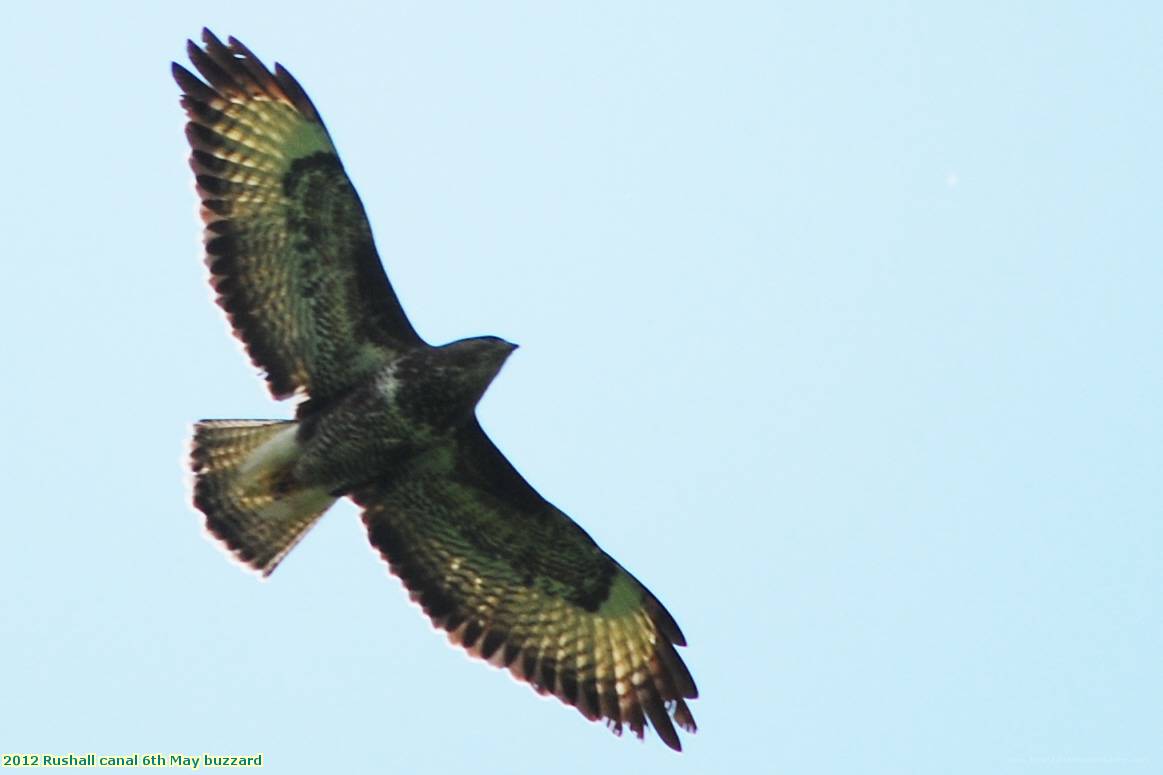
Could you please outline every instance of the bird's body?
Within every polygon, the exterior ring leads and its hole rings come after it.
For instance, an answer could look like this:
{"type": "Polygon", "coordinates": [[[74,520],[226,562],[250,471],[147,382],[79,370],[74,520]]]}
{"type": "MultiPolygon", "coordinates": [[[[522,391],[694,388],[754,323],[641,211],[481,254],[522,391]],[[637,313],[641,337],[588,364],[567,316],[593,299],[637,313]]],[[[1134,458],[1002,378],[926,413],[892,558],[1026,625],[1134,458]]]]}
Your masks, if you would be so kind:
{"type": "Polygon", "coordinates": [[[211,533],[245,564],[267,576],[336,500],[348,496],[362,507],[369,538],[433,622],[455,643],[620,732],[624,724],[641,737],[648,722],[671,748],[681,748],[674,725],[692,732],[696,727],[685,700],[698,696],[692,677],[674,648],[686,643],[671,615],[649,591],[598,546],[587,533],[533,489],[492,443],[476,421],[475,406],[515,346],[494,336],[474,337],[434,348],[419,337],[404,314],[376,253],[365,214],[318,114],[298,83],[278,64],[273,74],[236,39],[224,44],[205,30],[202,49],[190,42],[188,53],[204,81],[175,63],[202,209],[207,260],[218,301],[277,399],[302,396],[293,420],[207,420],[195,424],[191,461],[195,476],[194,501],[211,533]]]}
{"type": "Polygon", "coordinates": [[[477,402],[515,346],[493,337],[482,337],[439,347],[424,346],[406,352],[384,366],[367,382],[323,405],[309,402],[299,405],[297,439],[303,450],[295,469],[296,478],[304,482],[325,486],[336,495],[344,495],[395,470],[411,457],[454,442],[455,430],[471,418],[477,402]]]}

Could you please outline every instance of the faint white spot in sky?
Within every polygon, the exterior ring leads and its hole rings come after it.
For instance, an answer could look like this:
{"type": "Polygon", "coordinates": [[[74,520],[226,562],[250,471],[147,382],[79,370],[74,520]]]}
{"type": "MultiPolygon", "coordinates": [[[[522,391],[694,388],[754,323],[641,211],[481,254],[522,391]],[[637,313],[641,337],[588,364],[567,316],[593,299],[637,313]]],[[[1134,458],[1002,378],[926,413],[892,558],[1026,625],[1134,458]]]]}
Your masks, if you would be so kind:
{"type": "Polygon", "coordinates": [[[958,174],[954,171],[949,171],[946,176],[946,183],[949,188],[956,188],[959,183],[959,178],[958,174]]]}

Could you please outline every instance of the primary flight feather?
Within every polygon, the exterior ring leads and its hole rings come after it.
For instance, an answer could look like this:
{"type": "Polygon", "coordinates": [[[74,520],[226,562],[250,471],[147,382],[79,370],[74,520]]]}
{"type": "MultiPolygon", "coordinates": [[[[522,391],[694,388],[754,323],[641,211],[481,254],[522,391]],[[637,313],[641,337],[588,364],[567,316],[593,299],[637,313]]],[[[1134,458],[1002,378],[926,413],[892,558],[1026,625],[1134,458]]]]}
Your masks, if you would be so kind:
{"type": "Polygon", "coordinates": [[[572,521],[531,487],[483,432],[475,417],[475,406],[516,345],[486,335],[431,347],[414,331],[384,273],[362,205],[313,104],[293,77],[277,63],[272,73],[234,37],[224,43],[204,29],[202,46],[189,42],[188,54],[201,79],[175,62],[173,70],[189,120],[186,129],[205,228],[206,260],[218,301],[276,399],[301,396],[294,420],[209,420],[196,423],[193,442],[194,500],[210,531],[242,562],[267,576],[338,497],[350,497],[361,507],[370,540],[434,623],[465,649],[620,732],[624,725],[641,738],[648,723],[674,750],[682,749],[674,725],[692,733],[697,728],[685,700],[698,696],[694,681],[674,647],[686,645],[682,633],[662,604],[572,521]]]}

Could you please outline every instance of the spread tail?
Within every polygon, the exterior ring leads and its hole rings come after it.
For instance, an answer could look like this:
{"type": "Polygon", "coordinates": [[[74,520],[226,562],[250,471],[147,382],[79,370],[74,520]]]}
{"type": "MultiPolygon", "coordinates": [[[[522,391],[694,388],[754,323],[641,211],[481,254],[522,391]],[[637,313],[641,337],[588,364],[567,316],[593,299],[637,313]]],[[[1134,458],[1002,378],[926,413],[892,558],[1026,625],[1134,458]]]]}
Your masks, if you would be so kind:
{"type": "Polygon", "coordinates": [[[195,423],[190,464],[195,475],[194,505],[206,516],[206,528],[242,562],[267,576],[337,499],[325,490],[298,485],[293,478],[293,467],[301,452],[296,436],[297,423],[292,421],[250,420],[208,420],[195,423]]]}

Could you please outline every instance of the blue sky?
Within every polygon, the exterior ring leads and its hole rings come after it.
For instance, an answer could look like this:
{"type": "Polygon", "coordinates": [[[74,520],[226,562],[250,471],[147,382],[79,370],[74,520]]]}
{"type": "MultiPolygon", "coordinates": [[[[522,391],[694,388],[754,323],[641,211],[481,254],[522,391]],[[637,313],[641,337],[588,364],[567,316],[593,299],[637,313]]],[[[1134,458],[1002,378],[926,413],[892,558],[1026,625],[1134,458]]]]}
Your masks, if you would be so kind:
{"type": "Polygon", "coordinates": [[[284,3],[22,7],[12,11],[0,65],[5,94],[7,300],[0,479],[7,496],[0,532],[0,748],[5,752],[264,753],[269,772],[425,772],[1157,772],[1160,766],[1163,547],[1160,174],[1163,13],[1153,4],[991,3],[937,11],[929,4],[619,3],[367,4],[284,3]],[[369,548],[354,506],[338,505],[265,584],[232,565],[202,534],[188,497],[183,461],[190,422],[201,417],[282,417],[209,299],[177,94],[168,66],[205,24],[290,67],[314,99],[366,204],[390,277],[417,329],[432,343],[489,332],[522,344],[480,405],[482,423],[520,471],[663,599],[688,635],[686,657],[703,695],[691,707],[701,728],[677,757],[656,740],[620,739],[446,645],[369,548]]]}

